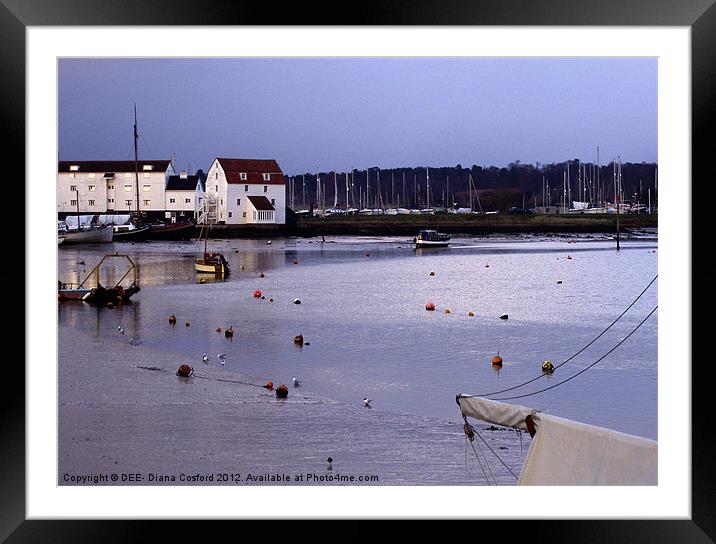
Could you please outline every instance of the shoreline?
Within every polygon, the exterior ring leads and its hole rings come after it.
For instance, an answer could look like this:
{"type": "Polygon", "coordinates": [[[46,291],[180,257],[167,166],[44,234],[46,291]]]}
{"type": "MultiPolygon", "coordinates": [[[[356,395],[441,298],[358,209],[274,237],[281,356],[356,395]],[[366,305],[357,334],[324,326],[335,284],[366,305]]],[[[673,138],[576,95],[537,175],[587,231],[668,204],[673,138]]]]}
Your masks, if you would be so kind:
{"type": "MultiPolygon", "coordinates": [[[[422,229],[433,229],[450,234],[479,235],[502,234],[603,234],[616,235],[616,214],[588,215],[472,215],[436,214],[426,215],[325,217],[297,217],[295,224],[277,225],[212,225],[209,237],[214,238],[253,238],[287,236],[310,237],[332,235],[414,236],[422,229]]],[[[619,228],[621,236],[628,237],[636,231],[658,228],[658,215],[636,214],[619,215],[619,228]]]]}

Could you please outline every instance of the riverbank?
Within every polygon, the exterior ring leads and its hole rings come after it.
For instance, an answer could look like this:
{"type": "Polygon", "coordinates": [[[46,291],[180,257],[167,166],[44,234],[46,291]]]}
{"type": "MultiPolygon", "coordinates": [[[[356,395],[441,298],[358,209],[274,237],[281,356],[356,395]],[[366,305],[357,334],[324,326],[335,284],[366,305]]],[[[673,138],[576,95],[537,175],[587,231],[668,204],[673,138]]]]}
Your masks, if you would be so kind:
{"type": "MultiPolygon", "coordinates": [[[[507,214],[473,215],[449,214],[417,215],[298,217],[294,225],[212,225],[210,236],[214,238],[285,236],[361,235],[384,236],[413,236],[421,229],[434,229],[451,234],[479,235],[533,233],[537,234],[560,233],[616,233],[617,216],[613,214],[587,215],[583,214],[567,215],[513,215],[507,214]]],[[[658,214],[619,215],[620,232],[626,235],[637,230],[658,228],[658,214]]]]}

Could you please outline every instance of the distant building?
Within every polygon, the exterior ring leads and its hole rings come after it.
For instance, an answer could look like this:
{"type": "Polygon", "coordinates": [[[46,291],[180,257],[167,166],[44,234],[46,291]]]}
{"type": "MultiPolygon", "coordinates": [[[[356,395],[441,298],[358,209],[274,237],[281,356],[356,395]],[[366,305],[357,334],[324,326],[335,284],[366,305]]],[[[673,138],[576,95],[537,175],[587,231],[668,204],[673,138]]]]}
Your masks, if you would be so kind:
{"type": "Polygon", "coordinates": [[[549,205],[551,206],[538,206],[532,209],[533,212],[537,214],[560,214],[564,211],[561,206],[555,206],[549,205]]]}
{"type": "Polygon", "coordinates": [[[203,205],[198,217],[200,222],[231,224],[285,224],[285,181],[283,173],[275,160],[216,158],[207,172],[203,205]]]}
{"type": "Polygon", "coordinates": [[[151,218],[164,216],[166,209],[166,188],[169,177],[175,174],[170,160],[147,160],[137,161],[138,171],[135,175],[135,160],[115,161],[58,161],[57,193],[58,197],[58,214],[64,215],[78,212],[82,214],[125,214],[138,211],[151,218]]]}
{"type": "Polygon", "coordinates": [[[167,178],[167,183],[165,191],[165,218],[170,219],[174,221],[181,218],[188,218],[195,219],[198,210],[201,204],[201,199],[203,195],[203,175],[199,174],[190,175],[187,171],[182,171],[177,175],[172,175],[167,178]]]}

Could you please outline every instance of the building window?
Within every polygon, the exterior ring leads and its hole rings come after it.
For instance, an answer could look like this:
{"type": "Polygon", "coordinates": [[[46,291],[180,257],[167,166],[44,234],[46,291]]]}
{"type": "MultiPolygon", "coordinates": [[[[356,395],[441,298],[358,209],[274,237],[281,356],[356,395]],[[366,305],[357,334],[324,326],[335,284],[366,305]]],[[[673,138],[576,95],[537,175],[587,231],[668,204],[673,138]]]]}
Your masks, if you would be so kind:
{"type": "Polygon", "coordinates": [[[243,180],[247,180],[247,173],[242,173],[244,172],[240,173],[240,179],[243,180]]]}
{"type": "Polygon", "coordinates": [[[150,204],[150,200],[146,199],[148,200],[143,200],[143,204],[146,206],[149,206],[150,204]]]}
{"type": "Polygon", "coordinates": [[[271,199],[271,204],[274,205],[275,205],[275,199],[271,199]]]}
{"type": "Polygon", "coordinates": [[[270,181],[270,174],[268,173],[264,173],[263,175],[263,179],[266,181],[270,181]]]}
{"type": "Polygon", "coordinates": [[[223,199],[220,199],[220,205],[224,206],[223,205],[223,199]]]}
{"type": "Polygon", "coordinates": [[[232,217],[232,213],[230,210],[228,213],[228,217],[230,218],[232,217]]]}
{"type": "Polygon", "coordinates": [[[124,188],[125,192],[131,192],[132,190],[132,185],[125,185],[124,188]]]}
{"type": "Polygon", "coordinates": [[[257,212],[255,211],[253,211],[253,219],[256,220],[257,212]]]}
{"type": "Polygon", "coordinates": [[[190,204],[191,202],[191,198],[185,198],[185,202],[186,204],[190,204]]]}
{"type": "Polygon", "coordinates": [[[70,178],[74,179],[76,177],[74,173],[70,173],[69,176],[70,178]]]}
{"type": "Polygon", "coordinates": [[[145,165],[147,164],[143,165],[143,170],[146,171],[150,171],[154,168],[153,167],[152,165],[145,165]]]}
{"type": "Polygon", "coordinates": [[[246,218],[246,212],[243,212],[243,218],[246,218]]]}
{"type": "Polygon", "coordinates": [[[215,185],[215,192],[218,192],[218,185],[215,185]]]}
{"type": "Polygon", "coordinates": [[[70,171],[78,171],[79,169],[79,165],[71,165],[70,167],[70,171]]]}
{"type": "Polygon", "coordinates": [[[267,193],[267,186],[265,185],[263,189],[265,193],[266,191],[267,193]]]}
{"type": "Polygon", "coordinates": [[[75,185],[71,185],[70,187],[70,191],[72,192],[76,192],[77,190],[77,186],[75,185]]]}
{"type": "Polygon", "coordinates": [[[110,203],[114,203],[114,199],[113,198],[109,198],[108,201],[110,203]]]}
{"type": "Polygon", "coordinates": [[[126,205],[127,207],[131,207],[132,205],[132,200],[125,200],[126,205]]]}
{"type": "Polygon", "coordinates": [[[127,178],[131,178],[131,176],[132,174],[128,172],[124,174],[124,177],[127,178]]]}
{"type": "Polygon", "coordinates": [[[143,175],[144,178],[148,178],[150,177],[150,173],[146,172],[143,175]]]}
{"type": "Polygon", "coordinates": [[[240,206],[240,199],[241,201],[240,197],[238,200],[237,198],[237,206],[240,206]]]}
{"type": "Polygon", "coordinates": [[[70,202],[71,206],[76,206],[77,204],[77,200],[71,200],[70,202]]]}
{"type": "Polygon", "coordinates": [[[246,193],[249,189],[249,186],[247,185],[245,185],[245,191],[246,193]]]}
{"type": "Polygon", "coordinates": [[[215,179],[218,180],[218,171],[216,171],[215,175],[215,179]]]}
{"type": "Polygon", "coordinates": [[[95,179],[95,173],[90,173],[89,172],[88,177],[93,179],[94,177],[95,179]]]}
{"type": "Polygon", "coordinates": [[[88,189],[90,192],[94,192],[95,190],[95,185],[90,185],[89,184],[88,189]]]}
{"type": "Polygon", "coordinates": [[[143,191],[145,192],[149,192],[151,189],[151,185],[145,185],[147,184],[143,185],[143,191]]]}
{"type": "Polygon", "coordinates": [[[114,189],[114,185],[113,184],[109,184],[108,187],[109,190],[113,190],[114,189]]]}
{"type": "Polygon", "coordinates": [[[171,198],[170,197],[169,202],[173,204],[174,202],[175,204],[175,198],[171,198]]]}
{"type": "Polygon", "coordinates": [[[95,206],[95,200],[91,199],[89,200],[88,201],[88,205],[91,206],[95,206]]]}

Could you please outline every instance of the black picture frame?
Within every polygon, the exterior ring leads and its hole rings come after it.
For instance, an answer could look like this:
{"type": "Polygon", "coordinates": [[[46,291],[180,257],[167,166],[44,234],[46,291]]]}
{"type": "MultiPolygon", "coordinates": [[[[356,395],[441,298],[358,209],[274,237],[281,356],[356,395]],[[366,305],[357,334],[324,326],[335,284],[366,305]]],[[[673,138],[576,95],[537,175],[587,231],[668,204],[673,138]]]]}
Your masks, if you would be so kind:
{"type": "MultiPolygon", "coordinates": [[[[25,31],[28,26],[122,25],[501,25],[630,26],[690,26],[692,39],[692,179],[707,179],[707,164],[711,151],[710,138],[716,92],[716,8],[713,0],[664,0],[626,2],[622,0],[524,0],[498,1],[466,0],[452,1],[424,0],[332,5],[289,3],[280,4],[197,0],[175,2],[168,0],[0,0],[0,39],[3,67],[0,94],[6,141],[2,151],[8,182],[32,183],[25,178],[25,31]]],[[[679,364],[689,365],[692,375],[692,516],[690,520],[616,520],[519,522],[515,528],[497,527],[508,538],[549,540],[559,542],[712,542],[716,531],[713,448],[709,441],[711,417],[704,404],[709,384],[706,374],[708,365],[692,365],[690,345],[679,364]]],[[[16,363],[5,365],[5,385],[0,400],[2,417],[0,459],[0,541],[13,542],[123,542],[146,539],[147,522],[133,521],[25,520],[25,371],[16,363]]],[[[207,538],[204,529],[182,523],[163,523],[162,540],[170,539],[175,531],[185,537],[207,538]]],[[[5,310],[12,313],[14,325],[5,326],[5,340],[19,334],[13,329],[25,321],[17,315],[24,304],[24,298],[5,310]]],[[[28,249],[22,236],[8,237],[14,261],[28,249]]],[[[2,285],[17,285],[18,273],[3,266],[2,285]]],[[[19,296],[33,287],[23,280],[23,291],[19,296]]],[[[691,274],[691,263],[682,263],[691,274]]],[[[12,199],[22,193],[14,189],[12,199]]],[[[514,524],[513,519],[499,524],[514,524]]],[[[555,518],[560,514],[555,504],[555,518]]]]}

